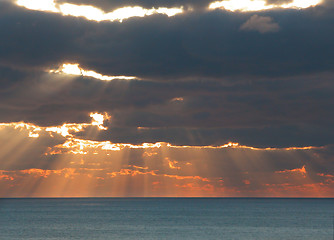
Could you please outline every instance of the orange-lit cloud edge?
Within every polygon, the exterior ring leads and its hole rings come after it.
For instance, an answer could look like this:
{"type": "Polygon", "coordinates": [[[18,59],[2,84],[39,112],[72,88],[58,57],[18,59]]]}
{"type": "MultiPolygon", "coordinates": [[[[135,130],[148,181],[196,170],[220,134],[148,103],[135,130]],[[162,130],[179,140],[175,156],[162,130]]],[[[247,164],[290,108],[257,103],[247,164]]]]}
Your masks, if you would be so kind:
{"type": "Polygon", "coordinates": [[[292,178],[289,181],[277,183],[269,183],[263,182],[262,189],[249,189],[253,182],[247,178],[242,180],[244,186],[234,187],[225,187],[223,179],[202,177],[197,175],[185,175],[159,173],[155,170],[140,169],[140,167],[130,165],[117,171],[110,171],[103,169],[81,168],[65,168],[54,170],[39,169],[35,168],[20,170],[0,170],[0,184],[2,191],[0,191],[0,198],[3,197],[126,197],[130,196],[143,197],[320,197],[333,197],[334,176],[329,174],[316,174],[324,180],[321,182],[312,182],[304,167],[296,169],[286,170],[274,173],[275,178],[292,178]],[[126,193],[127,187],[129,188],[129,182],[133,184],[130,188],[142,191],[134,194],[126,193]],[[104,188],[104,192],[100,193],[96,193],[97,188],[104,188]],[[106,193],[105,189],[111,189],[112,191],[106,193]]]}
{"type": "Polygon", "coordinates": [[[48,134],[51,138],[57,135],[64,138],[64,143],[60,144],[48,149],[43,155],[47,156],[66,157],[70,159],[74,157],[79,161],[80,157],[82,162],[69,162],[65,167],[54,169],[31,168],[18,170],[0,170],[0,187],[4,190],[0,191],[0,197],[92,197],[96,196],[109,197],[135,196],[194,197],[236,197],[241,196],[282,197],[333,197],[334,176],[330,174],[316,173],[317,177],[323,180],[315,183],[309,175],[308,168],[304,165],[294,169],[287,169],[273,172],[270,177],[280,181],[263,181],[263,189],[250,189],[254,181],[249,172],[242,173],[242,179],[243,185],[238,187],[225,187],[224,178],[207,177],[196,174],[196,170],[191,162],[178,162],[167,155],[161,160],[167,172],[160,172],[147,166],[139,166],[132,164],[120,165],[117,169],[104,167],[99,163],[87,163],[82,157],[88,158],[95,154],[107,155],[132,149],[144,149],[143,156],[147,161],[154,158],[158,150],[163,151],[171,149],[202,151],[218,149],[243,149],[251,151],[283,151],[292,152],[317,150],[326,148],[326,146],[317,147],[313,146],[280,148],[258,148],[231,142],[218,146],[179,146],[164,142],[135,144],[123,143],[113,143],[109,141],[96,141],[76,138],[74,134],[83,131],[88,127],[95,126],[97,131],[103,131],[108,129],[104,126],[104,121],[108,121],[112,118],[106,113],[99,113],[95,112],[90,114],[92,123],[66,123],[60,126],[53,126],[43,127],[24,122],[0,123],[0,129],[8,127],[18,130],[27,130],[29,138],[38,139],[41,133],[48,134]],[[129,188],[140,189],[139,193],[130,194],[134,190],[124,191],[129,188]],[[108,186],[112,186],[112,192],[107,192],[108,186]]]}
{"type": "MultiPolygon", "coordinates": [[[[61,145],[57,145],[57,147],[66,149],[77,148],[81,149],[86,148],[117,151],[126,148],[140,149],[159,148],[163,146],[170,148],[175,148],[184,149],[188,148],[197,149],[221,149],[226,148],[243,149],[247,149],[259,151],[270,151],[283,150],[287,151],[296,150],[303,150],[322,149],[327,146],[315,146],[293,147],[295,146],[280,148],[275,148],[271,147],[263,148],[241,145],[235,142],[229,142],[223,145],[213,146],[215,145],[204,145],[200,146],[196,145],[173,145],[167,142],[145,143],[138,145],[127,143],[113,143],[109,141],[99,141],[82,139],[74,137],[73,133],[83,132],[86,127],[95,126],[100,130],[107,130],[107,128],[103,125],[104,121],[112,118],[106,113],[91,112],[89,116],[93,119],[91,123],[65,123],[59,126],[53,126],[43,127],[30,123],[20,122],[0,123],[0,129],[4,127],[11,127],[15,129],[25,129],[29,131],[29,137],[34,138],[38,138],[41,131],[48,132],[52,138],[54,133],[60,134],[62,136],[67,138],[66,142],[61,145]]],[[[85,154],[83,152],[72,152],[75,153],[85,154]]]]}

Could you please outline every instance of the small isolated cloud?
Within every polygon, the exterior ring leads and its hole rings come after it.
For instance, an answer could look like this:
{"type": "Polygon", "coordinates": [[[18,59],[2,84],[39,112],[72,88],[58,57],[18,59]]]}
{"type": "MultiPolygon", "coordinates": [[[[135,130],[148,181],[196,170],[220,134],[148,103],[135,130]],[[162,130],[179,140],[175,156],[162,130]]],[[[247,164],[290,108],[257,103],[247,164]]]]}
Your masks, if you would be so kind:
{"type": "Polygon", "coordinates": [[[240,28],[241,30],[250,31],[257,31],[261,33],[275,32],[279,31],[280,27],[277,23],[273,22],[273,19],[270,17],[259,16],[257,15],[253,15],[250,19],[245,22],[240,28]]]}

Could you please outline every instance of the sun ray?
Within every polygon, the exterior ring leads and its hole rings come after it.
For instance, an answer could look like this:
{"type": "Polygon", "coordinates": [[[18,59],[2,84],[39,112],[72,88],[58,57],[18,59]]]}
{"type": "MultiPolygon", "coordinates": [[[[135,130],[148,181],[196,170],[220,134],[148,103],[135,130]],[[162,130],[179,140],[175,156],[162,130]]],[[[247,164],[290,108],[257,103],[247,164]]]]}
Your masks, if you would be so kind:
{"type": "Polygon", "coordinates": [[[89,196],[153,196],[293,196],[294,190],[300,195],[318,196],[331,194],[330,188],[334,183],[331,173],[316,172],[310,165],[312,161],[317,161],[318,152],[327,151],[328,146],[316,147],[258,148],[231,142],[217,146],[179,146],[164,142],[132,144],[128,143],[114,143],[110,141],[89,140],[85,138],[91,128],[98,132],[106,131],[105,121],[111,121],[109,113],[89,112],[91,123],[68,123],[58,126],[43,127],[28,123],[0,123],[1,136],[11,134],[17,136],[6,144],[5,138],[0,138],[4,143],[1,149],[1,160],[8,157],[7,161],[0,162],[0,184],[4,184],[8,196],[53,196],[64,197],[89,196]],[[60,142],[42,147],[36,155],[36,165],[22,160],[29,150],[34,148],[47,138],[56,139],[60,142]],[[276,166],[275,158],[279,159],[283,167],[276,166]],[[290,159],[300,159],[295,162],[290,159]],[[313,160],[303,160],[304,158],[313,160]]]}

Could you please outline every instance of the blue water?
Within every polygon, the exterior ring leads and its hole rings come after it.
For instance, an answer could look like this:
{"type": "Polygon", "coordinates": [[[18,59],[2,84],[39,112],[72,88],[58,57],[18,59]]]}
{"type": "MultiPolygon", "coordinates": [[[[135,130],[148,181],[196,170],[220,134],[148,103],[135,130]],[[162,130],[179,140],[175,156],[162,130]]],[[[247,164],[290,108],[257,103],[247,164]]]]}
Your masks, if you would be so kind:
{"type": "Polygon", "coordinates": [[[333,240],[333,232],[334,199],[268,199],[192,198],[86,198],[84,199],[0,199],[0,239],[6,240],[17,239],[58,239],[178,239],[234,239],[239,240],[243,239],[270,240],[308,240],[333,240]]]}

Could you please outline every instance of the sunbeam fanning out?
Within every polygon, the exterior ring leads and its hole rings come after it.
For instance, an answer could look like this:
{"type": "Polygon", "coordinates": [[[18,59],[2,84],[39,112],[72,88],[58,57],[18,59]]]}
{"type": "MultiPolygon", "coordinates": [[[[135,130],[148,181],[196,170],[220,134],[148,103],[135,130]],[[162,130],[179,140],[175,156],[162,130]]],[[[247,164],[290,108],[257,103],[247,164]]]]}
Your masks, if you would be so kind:
{"type": "Polygon", "coordinates": [[[183,8],[167,8],[163,7],[157,8],[146,9],[139,6],[132,6],[120,8],[115,10],[111,12],[106,13],[102,10],[90,5],[79,5],[67,3],[61,4],[57,4],[52,0],[17,0],[17,5],[24,7],[31,10],[46,11],[54,12],[76,17],[84,17],[89,20],[100,21],[117,21],[121,22],[125,19],[133,17],[143,17],[155,14],[162,14],[166,15],[170,17],[183,13],[183,8]]]}
{"type": "Polygon", "coordinates": [[[17,123],[0,123],[0,131],[3,128],[9,127],[13,127],[15,129],[26,129],[29,133],[29,135],[28,136],[32,138],[38,138],[39,136],[39,132],[42,130],[41,127],[39,127],[33,124],[29,124],[21,122],[17,123]]]}
{"type": "Polygon", "coordinates": [[[225,9],[231,11],[240,11],[244,12],[253,11],[258,11],[271,9],[278,8],[291,8],[302,9],[307,8],[318,5],[322,3],[322,0],[294,0],[288,3],[268,4],[267,1],[263,0],[226,0],[222,1],[218,1],[214,2],[209,5],[209,9],[215,9],[220,8],[225,9]]]}
{"type": "Polygon", "coordinates": [[[79,67],[79,64],[63,64],[59,69],[55,70],[51,70],[48,72],[53,73],[61,73],[73,75],[79,75],[87,77],[90,77],[104,81],[111,81],[117,79],[122,80],[126,80],[139,79],[139,78],[132,76],[108,76],[97,73],[91,70],[85,70],[79,67]]]}
{"type": "Polygon", "coordinates": [[[216,196],[224,197],[233,196],[310,196],[314,197],[323,196],[334,196],[334,185],[333,172],[325,170],[327,165],[323,162],[327,155],[334,151],[332,146],[315,147],[257,148],[230,142],[220,146],[179,146],[164,142],[135,144],[127,143],[115,143],[108,141],[89,140],[85,134],[95,129],[97,135],[109,130],[105,125],[112,118],[106,113],[91,112],[89,116],[93,119],[91,123],[66,123],[61,126],[55,126],[43,127],[28,123],[0,123],[0,185],[3,190],[0,196],[21,197],[41,197],[110,196],[118,197],[139,196],[216,196]]]}

